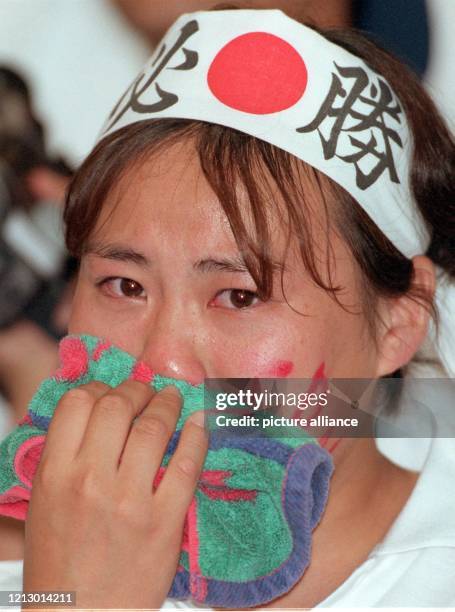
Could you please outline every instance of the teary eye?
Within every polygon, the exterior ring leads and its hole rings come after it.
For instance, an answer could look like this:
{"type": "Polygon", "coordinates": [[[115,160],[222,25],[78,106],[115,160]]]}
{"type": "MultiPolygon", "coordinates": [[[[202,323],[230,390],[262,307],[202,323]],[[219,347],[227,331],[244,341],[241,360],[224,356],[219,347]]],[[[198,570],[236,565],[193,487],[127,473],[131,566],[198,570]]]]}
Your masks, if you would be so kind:
{"type": "Polygon", "coordinates": [[[129,278],[119,277],[110,277],[102,280],[99,284],[104,290],[115,297],[138,298],[145,297],[145,291],[141,284],[134,280],[129,278]]]}
{"type": "Polygon", "coordinates": [[[256,305],[260,299],[257,293],[253,291],[242,289],[227,289],[218,293],[214,301],[220,301],[221,303],[215,305],[220,305],[227,308],[241,309],[256,305]]]}

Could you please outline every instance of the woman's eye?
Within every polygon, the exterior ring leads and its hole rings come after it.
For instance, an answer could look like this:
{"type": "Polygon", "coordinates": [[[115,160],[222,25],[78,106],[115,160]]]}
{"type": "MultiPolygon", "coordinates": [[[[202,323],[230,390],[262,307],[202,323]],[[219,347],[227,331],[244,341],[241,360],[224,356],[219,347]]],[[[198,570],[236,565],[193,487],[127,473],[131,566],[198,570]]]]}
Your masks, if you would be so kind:
{"type": "Polygon", "coordinates": [[[102,280],[100,284],[104,290],[115,297],[138,298],[145,297],[145,291],[141,284],[134,280],[127,278],[113,277],[102,280]]]}
{"type": "Polygon", "coordinates": [[[260,299],[256,292],[242,289],[232,289],[228,290],[225,290],[219,293],[215,299],[218,304],[224,307],[237,309],[246,308],[256,304],[260,299]]]}

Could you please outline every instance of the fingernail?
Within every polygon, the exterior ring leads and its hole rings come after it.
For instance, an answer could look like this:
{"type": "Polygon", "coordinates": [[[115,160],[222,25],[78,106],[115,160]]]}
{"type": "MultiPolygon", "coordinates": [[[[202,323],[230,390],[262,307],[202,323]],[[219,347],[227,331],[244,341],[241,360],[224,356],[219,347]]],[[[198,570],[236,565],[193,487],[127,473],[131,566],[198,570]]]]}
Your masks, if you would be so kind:
{"type": "Polygon", "coordinates": [[[162,394],[168,394],[177,397],[178,399],[182,399],[182,396],[179,390],[176,386],[170,385],[164,388],[159,392],[162,394]]]}
{"type": "Polygon", "coordinates": [[[197,411],[190,416],[188,420],[192,423],[200,427],[205,427],[205,415],[204,411],[197,411]]]}

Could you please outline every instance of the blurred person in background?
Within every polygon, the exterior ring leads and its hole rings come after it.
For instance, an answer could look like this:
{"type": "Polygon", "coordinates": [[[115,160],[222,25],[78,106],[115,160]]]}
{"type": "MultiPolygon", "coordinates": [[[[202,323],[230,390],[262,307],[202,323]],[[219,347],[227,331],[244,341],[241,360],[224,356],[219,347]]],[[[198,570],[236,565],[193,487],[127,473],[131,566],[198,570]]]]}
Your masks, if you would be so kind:
{"type": "Polygon", "coordinates": [[[61,207],[71,170],[63,159],[50,157],[47,153],[43,126],[35,115],[29,89],[24,79],[16,71],[0,65],[0,386],[17,419],[25,412],[29,400],[39,381],[56,366],[56,341],[66,330],[65,321],[58,321],[56,306],[66,285],[65,271],[66,255],[62,234],[61,207]]]}
{"type": "Polygon", "coordinates": [[[176,18],[183,13],[209,9],[215,6],[221,7],[260,8],[266,9],[279,8],[291,17],[317,23],[322,27],[347,26],[351,24],[351,0],[326,0],[322,3],[314,0],[236,0],[229,2],[221,2],[214,0],[168,0],[164,2],[151,2],[147,0],[112,0],[113,5],[117,7],[145,38],[153,49],[176,18]]]}
{"type": "MultiPolygon", "coordinates": [[[[0,430],[8,430],[25,412],[29,401],[40,381],[55,369],[57,361],[57,339],[66,329],[63,301],[60,310],[56,308],[65,287],[65,267],[66,251],[63,244],[61,222],[61,207],[71,170],[64,160],[50,157],[47,153],[43,126],[35,116],[29,89],[21,75],[4,65],[0,69],[0,394],[7,402],[3,409],[0,401],[0,430]]],[[[23,540],[23,526],[13,519],[1,518],[0,523],[2,529],[1,556],[15,555],[23,540]]]]}
{"type": "Polygon", "coordinates": [[[151,2],[147,0],[111,0],[113,4],[141,34],[153,49],[174,20],[182,13],[209,9],[215,5],[228,7],[251,8],[279,8],[291,17],[325,28],[354,26],[365,31],[378,42],[403,60],[420,75],[424,73],[427,65],[429,45],[428,18],[425,0],[394,0],[389,2],[382,0],[326,0],[322,3],[318,0],[236,0],[216,3],[212,0],[168,0],[164,2],[151,2]]]}

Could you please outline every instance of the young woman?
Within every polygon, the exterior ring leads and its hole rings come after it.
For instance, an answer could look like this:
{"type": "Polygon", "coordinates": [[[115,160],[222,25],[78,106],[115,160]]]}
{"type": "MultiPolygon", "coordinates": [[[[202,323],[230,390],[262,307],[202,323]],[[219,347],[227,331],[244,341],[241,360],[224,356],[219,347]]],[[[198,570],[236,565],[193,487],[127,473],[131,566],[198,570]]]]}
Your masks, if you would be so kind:
{"type": "MultiPolygon", "coordinates": [[[[454,152],[452,139],[422,87],[397,61],[355,32],[342,31],[316,32],[275,11],[240,11],[198,13],[180,17],[146,68],[110,114],[105,133],[72,182],[66,210],[68,248],[82,260],[69,332],[101,336],[149,364],[155,372],[197,384],[207,377],[311,377],[321,368],[332,378],[375,378],[404,375],[427,336],[430,319],[453,297],[454,259],[453,248],[454,152]],[[436,265],[449,281],[444,294],[436,265]]],[[[35,482],[26,528],[24,591],[69,589],[77,592],[77,607],[161,608],[176,572],[185,517],[206,452],[207,436],[197,420],[187,422],[167,473],[153,495],[148,491],[180,412],[179,394],[170,388],[156,395],[143,383],[128,381],[113,389],[91,382],[65,395],[54,415],[35,482]]],[[[311,563],[295,587],[268,607],[451,605],[455,600],[450,573],[455,559],[455,523],[445,494],[455,469],[449,454],[436,440],[421,476],[395,465],[379,452],[373,439],[343,439],[331,449],[335,466],[327,508],[314,534],[311,563]]],[[[450,346],[438,343],[434,351],[452,376],[454,363],[450,346]]],[[[438,322],[444,331],[453,326],[453,311],[443,307],[438,322]]]]}

